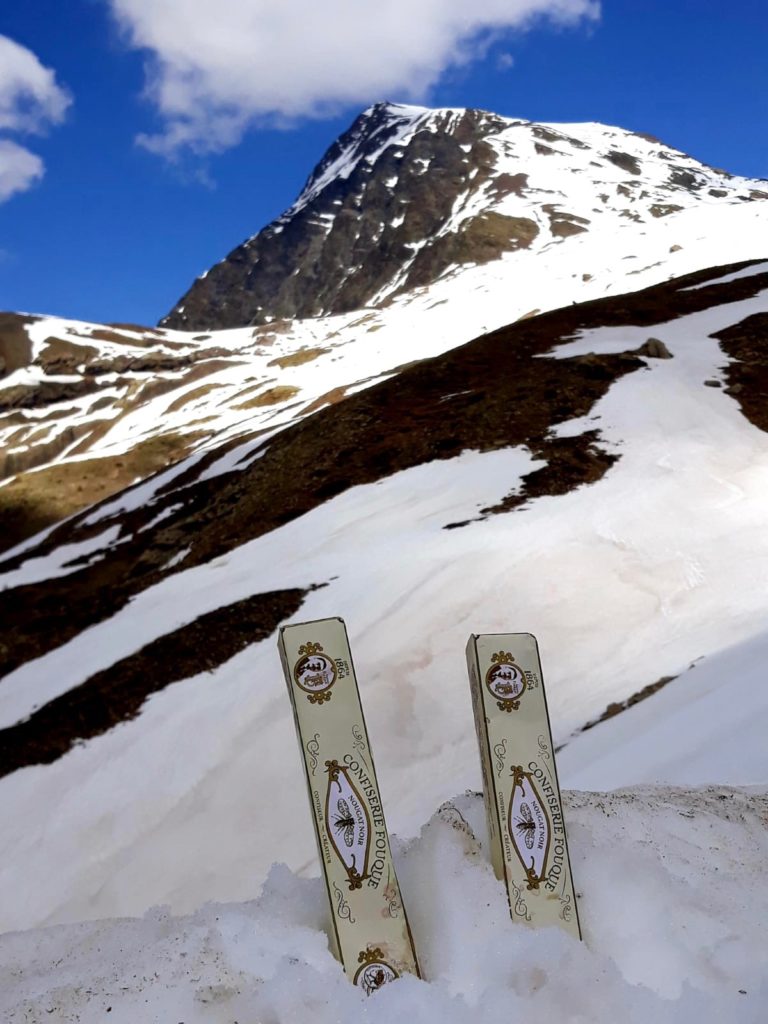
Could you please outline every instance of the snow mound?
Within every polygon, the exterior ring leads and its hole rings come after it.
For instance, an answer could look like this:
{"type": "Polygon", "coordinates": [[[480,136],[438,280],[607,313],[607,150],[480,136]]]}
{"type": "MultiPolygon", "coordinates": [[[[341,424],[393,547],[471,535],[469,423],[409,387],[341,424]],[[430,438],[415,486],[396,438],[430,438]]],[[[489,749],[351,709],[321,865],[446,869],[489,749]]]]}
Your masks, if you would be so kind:
{"type": "Polygon", "coordinates": [[[322,881],[298,878],[284,865],[274,865],[258,899],[242,904],[209,904],[190,916],[176,917],[157,907],[140,919],[108,920],[0,935],[0,1009],[7,1024],[178,1022],[185,1024],[267,1024],[313,1020],[314,1024],[388,1023],[407,1013],[410,1023],[463,1024],[474,1017],[486,1024],[572,1022],[757,1022],[768,995],[768,920],[763,872],[768,848],[768,791],[716,788],[691,790],[648,787],[608,794],[566,794],[573,865],[585,942],[579,943],[554,928],[536,932],[510,921],[503,886],[494,877],[486,856],[482,800],[471,792],[443,805],[415,839],[394,849],[425,980],[403,977],[367,999],[347,981],[328,950],[322,881]]]}

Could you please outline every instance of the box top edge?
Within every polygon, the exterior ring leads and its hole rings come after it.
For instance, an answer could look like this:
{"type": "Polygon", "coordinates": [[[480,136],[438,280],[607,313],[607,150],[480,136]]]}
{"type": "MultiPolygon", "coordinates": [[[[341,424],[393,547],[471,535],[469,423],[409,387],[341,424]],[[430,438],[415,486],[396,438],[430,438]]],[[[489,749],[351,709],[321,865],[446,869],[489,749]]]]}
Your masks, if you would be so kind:
{"type": "Polygon", "coordinates": [[[524,631],[520,632],[494,633],[474,633],[470,635],[471,639],[475,639],[475,640],[488,637],[528,637],[537,642],[536,635],[528,631],[524,631]]]}
{"type": "Polygon", "coordinates": [[[341,616],[329,616],[312,620],[307,620],[299,622],[292,622],[283,624],[278,627],[278,632],[282,634],[286,630],[316,625],[320,623],[329,622],[339,622],[346,630],[346,624],[344,620],[341,616]]]}

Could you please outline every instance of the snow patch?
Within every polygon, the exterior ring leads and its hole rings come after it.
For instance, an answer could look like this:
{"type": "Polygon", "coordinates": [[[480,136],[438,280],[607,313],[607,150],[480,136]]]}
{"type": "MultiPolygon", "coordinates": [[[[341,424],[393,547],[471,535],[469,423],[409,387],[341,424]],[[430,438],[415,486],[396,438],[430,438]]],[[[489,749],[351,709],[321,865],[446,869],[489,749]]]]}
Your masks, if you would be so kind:
{"type": "MultiPolygon", "coordinates": [[[[209,904],[189,916],[172,917],[166,908],[154,908],[142,918],[99,921],[0,936],[0,1008],[8,1024],[36,1024],[51,1020],[65,1024],[135,1024],[136,1020],[211,1024],[313,1020],[319,1024],[385,1024],[403,1018],[418,1024],[464,1024],[473,1018],[487,1024],[572,1022],[644,1024],[753,1024],[762,1017],[767,996],[768,936],[764,879],[766,795],[729,790],[697,791],[637,790],[611,796],[572,796],[566,806],[585,940],[582,944],[557,929],[532,930],[510,920],[505,892],[488,865],[482,801],[471,793],[445,804],[410,844],[393,843],[395,858],[425,981],[406,975],[367,998],[348,981],[328,950],[322,881],[296,878],[284,865],[275,865],[258,897],[244,904],[209,904]]],[[[259,825],[246,821],[244,831],[259,825]]]]}

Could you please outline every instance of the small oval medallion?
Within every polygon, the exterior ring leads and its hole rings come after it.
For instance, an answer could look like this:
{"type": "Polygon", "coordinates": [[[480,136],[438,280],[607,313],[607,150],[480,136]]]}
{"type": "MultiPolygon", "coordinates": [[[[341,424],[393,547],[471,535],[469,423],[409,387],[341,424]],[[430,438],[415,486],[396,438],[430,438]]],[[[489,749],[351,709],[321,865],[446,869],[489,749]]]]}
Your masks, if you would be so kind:
{"type": "Polygon", "coordinates": [[[377,948],[361,951],[358,959],[361,964],[353,979],[354,983],[360,987],[369,995],[387,983],[399,977],[398,972],[384,960],[382,951],[377,948]]]}
{"type": "Polygon", "coordinates": [[[299,660],[294,664],[293,675],[296,685],[306,693],[310,702],[320,704],[331,699],[330,689],[336,681],[337,675],[337,669],[333,659],[324,653],[320,644],[309,643],[299,648],[299,660]]]}
{"type": "Polygon", "coordinates": [[[496,698],[498,707],[503,710],[508,711],[516,710],[519,706],[519,700],[526,688],[526,680],[523,671],[514,661],[511,654],[502,651],[492,656],[493,663],[486,673],[485,684],[491,694],[496,698]]]}

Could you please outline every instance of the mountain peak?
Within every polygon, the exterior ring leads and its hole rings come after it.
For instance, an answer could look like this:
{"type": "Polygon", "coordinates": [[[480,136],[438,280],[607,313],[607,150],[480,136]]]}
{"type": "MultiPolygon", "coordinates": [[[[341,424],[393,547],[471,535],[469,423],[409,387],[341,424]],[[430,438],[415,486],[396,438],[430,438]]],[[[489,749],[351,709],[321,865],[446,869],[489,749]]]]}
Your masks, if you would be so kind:
{"type": "Polygon", "coordinates": [[[326,151],[293,204],[279,218],[250,238],[195,283],[161,325],[193,331],[267,323],[276,318],[314,317],[378,305],[469,265],[513,259],[522,251],[536,252],[584,233],[605,232],[605,238],[658,234],[658,221],[694,206],[768,198],[760,184],[710,168],[650,137],[595,123],[576,124],[536,123],[469,108],[427,108],[383,101],[366,108],[326,151]]]}

